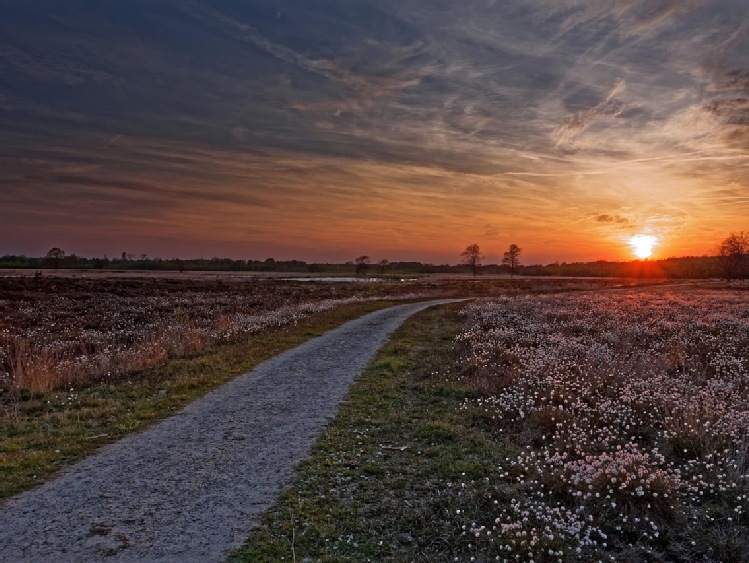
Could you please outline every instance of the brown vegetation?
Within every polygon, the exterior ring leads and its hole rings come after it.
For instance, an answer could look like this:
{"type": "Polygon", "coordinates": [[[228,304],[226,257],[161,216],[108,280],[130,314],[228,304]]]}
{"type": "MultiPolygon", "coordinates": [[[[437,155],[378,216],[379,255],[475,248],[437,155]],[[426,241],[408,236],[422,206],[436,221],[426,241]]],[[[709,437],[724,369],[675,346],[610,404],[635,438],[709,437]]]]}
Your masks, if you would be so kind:
{"type": "Polygon", "coordinates": [[[310,283],[260,280],[224,281],[220,279],[180,280],[158,278],[142,279],[81,279],[44,276],[0,279],[0,292],[4,297],[0,302],[0,387],[43,392],[105,379],[115,379],[127,373],[148,368],[217,343],[236,342],[270,327],[296,323],[301,317],[345,303],[369,299],[392,298],[413,294],[415,288],[410,284],[310,283]]]}

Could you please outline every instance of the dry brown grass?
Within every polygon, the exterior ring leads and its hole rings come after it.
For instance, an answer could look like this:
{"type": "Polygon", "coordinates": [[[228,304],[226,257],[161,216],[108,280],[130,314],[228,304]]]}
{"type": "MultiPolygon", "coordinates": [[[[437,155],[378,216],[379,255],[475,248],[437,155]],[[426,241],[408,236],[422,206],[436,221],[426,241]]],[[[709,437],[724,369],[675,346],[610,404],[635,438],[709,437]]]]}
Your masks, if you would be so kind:
{"type": "Polygon", "coordinates": [[[60,362],[59,358],[48,350],[35,350],[30,341],[17,337],[11,339],[8,347],[9,369],[13,383],[16,387],[29,390],[35,393],[42,393],[60,384],[63,378],[69,378],[71,374],[64,374],[55,368],[60,362]]]}

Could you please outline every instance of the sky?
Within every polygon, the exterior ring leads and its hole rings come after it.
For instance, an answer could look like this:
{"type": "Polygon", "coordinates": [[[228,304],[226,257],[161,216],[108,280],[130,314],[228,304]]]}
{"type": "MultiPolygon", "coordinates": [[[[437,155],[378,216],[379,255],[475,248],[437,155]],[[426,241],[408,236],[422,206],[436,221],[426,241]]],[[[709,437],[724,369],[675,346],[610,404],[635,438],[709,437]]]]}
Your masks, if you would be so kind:
{"type": "Polygon", "coordinates": [[[456,264],[467,244],[479,243],[487,262],[498,262],[510,243],[523,248],[522,263],[634,259],[628,240],[635,235],[656,237],[653,258],[708,254],[730,233],[749,229],[749,2],[741,0],[209,0],[0,0],[0,254],[44,255],[53,245],[83,256],[220,257],[343,262],[364,254],[379,259],[456,264]]]}

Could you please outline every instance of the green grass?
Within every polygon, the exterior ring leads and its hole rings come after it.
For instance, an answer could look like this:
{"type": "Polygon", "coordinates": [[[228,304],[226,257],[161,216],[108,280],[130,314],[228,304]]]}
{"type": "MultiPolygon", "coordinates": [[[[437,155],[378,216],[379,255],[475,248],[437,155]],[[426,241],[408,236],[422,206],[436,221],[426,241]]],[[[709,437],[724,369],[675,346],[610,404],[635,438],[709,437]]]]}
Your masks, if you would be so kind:
{"type": "Polygon", "coordinates": [[[0,500],[39,484],[52,476],[59,470],[87,456],[103,445],[139,430],[178,411],[191,401],[275,355],[289,349],[359,316],[395,304],[391,302],[368,302],[345,306],[302,319],[296,326],[285,327],[254,336],[248,343],[217,346],[183,358],[171,360],[159,368],[131,374],[129,378],[89,386],[71,391],[34,394],[18,391],[14,397],[2,398],[0,420],[0,500]]]}
{"type": "Polygon", "coordinates": [[[295,482],[270,511],[235,558],[240,561],[451,560],[471,553],[471,536],[461,528],[474,515],[485,514],[495,502],[508,502],[513,491],[506,485],[493,481],[494,470],[510,453],[479,421],[479,413],[460,411],[460,405],[472,392],[450,376],[456,361],[453,339],[461,325],[456,305],[426,310],[405,323],[351,389],[348,399],[315,446],[310,458],[300,465],[295,482]]]}

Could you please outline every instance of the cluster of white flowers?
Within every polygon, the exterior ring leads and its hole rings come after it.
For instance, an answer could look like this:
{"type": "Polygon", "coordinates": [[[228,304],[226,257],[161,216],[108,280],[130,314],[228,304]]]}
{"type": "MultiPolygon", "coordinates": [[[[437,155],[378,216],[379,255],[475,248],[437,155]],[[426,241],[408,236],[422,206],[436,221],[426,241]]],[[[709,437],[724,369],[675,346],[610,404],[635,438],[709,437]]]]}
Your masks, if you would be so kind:
{"type": "Polygon", "coordinates": [[[499,474],[524,492],[521,498],[470,528],[481,534],[490,529],[504,537],[508,546],[517,547],[518,530],[534,539],[533,547],[551,551],[624,549],[633,544],[654,546],[663,541],[664,525],[677,521],[694,522],[707,517],[704,508],[709,499],[727,505],[734,502],[735,524],[749,508],[746,501],[749,467],[749,309],[743,292],[694,290],[687,292],[643,291],[507,297],[495,301],[474,303],[467,311],[466,329],[458,336],[473,381],[484,393],[481,398],[467,400],[461,408],[478,411],[499,432],[522,449],[499,474]]]}

